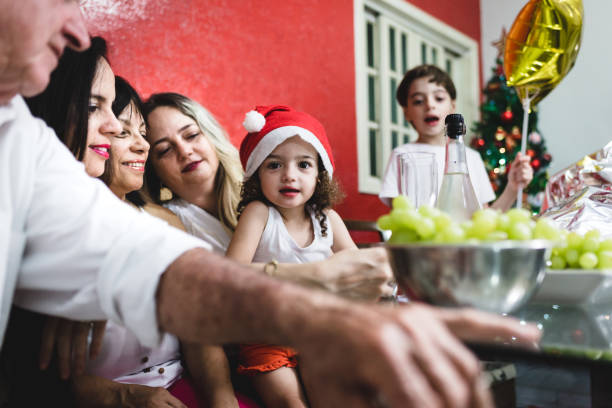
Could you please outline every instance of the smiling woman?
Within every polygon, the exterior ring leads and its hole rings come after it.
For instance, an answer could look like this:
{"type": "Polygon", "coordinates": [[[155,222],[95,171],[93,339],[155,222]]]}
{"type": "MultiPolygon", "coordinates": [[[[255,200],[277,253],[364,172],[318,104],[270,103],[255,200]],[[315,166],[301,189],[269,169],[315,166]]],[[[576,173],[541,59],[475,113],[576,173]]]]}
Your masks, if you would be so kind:
{"type": "Polygon", "coordinates": [[[122,127],[122,131],[118,134],[111,138],[111,155],[101,178],[120,199],[126,199],[139,207],[145,204],[138,191],[143,185],[144,170],[150,146],[146,139],[146,128],[142,113],[142,101],[132,86],[120,76],[115,76],[116,97],[112,105],[113,112],[117,117],[122,127]]]}
{"type": "Polygon", "coordinates": [[[84,52],[80,53],[67,49],[51,77],[49,85],[43,93],[26,101],[32,113],[42,119],[53,128],[60,139],[70,150],[78,160],[84,163],[86,172],[94,178],[103,174],[105,161],[109,158],[110,137],[120,134],[122,128],[111,109],[115,94],[114,75],[106,58],[106,42],[101,37],[93,37],[91,41],[92,46],[84,52]]]}

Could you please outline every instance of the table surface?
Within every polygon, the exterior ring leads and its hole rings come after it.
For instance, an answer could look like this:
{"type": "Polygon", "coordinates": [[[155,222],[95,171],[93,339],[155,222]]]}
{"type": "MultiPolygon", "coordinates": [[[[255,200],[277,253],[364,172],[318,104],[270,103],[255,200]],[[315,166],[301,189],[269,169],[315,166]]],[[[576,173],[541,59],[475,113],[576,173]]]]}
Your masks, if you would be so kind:
{"type": "Polygon", "coordinates": [[[553,363],[557,361],[562,364],[573,363],[580,365],[603,365],[612,367],[612,302],[605,303],[574,305],[566,305],[554,303],[529,303],[510,315],[525,321],[535,323],[543,332],[539,352],[532,352],[503,345],[477,344],[472,346],[479,354],[493,356],[498,354],[516,357],[523,357],[529,360],[543,360],[553,363]]]}

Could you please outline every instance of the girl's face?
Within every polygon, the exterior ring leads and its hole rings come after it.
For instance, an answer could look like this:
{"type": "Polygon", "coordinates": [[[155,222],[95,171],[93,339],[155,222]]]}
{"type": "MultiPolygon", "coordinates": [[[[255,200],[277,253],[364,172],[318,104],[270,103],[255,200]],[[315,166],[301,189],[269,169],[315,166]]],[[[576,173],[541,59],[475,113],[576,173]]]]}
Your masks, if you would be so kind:
{"type": "Polygon", "coordinates": [[[408,92],[407,105],[403,108],[405,117],[415,128],[419,136],[419,142],[425,143],[439,140],[444,135],[445,119],[448,114],[454,113],[455,107],[455,102],[451,100],[450,96],[444,87],[431,81],[432,77],[422,77],[413,81],[408,92]]]}
{"type": "Polygon", "coordinates": [[[315,148],[309,143],[303,140],[298,135],[288,139],[278,146],[264,161],[259,168],[258,171],[262,192],[267,199],[274,205],[281,208],[293,208],[305,205],[314,193],[317,181],[318,171],[318,154],[315,148]]]}
{"type": "Polygon", "coordinates": [[[198,188],[214,186],[215,177],[219,166],[219,161],[214,148],[193,119],[173,107],[161,106],[153,110],[148,116],[149,130],[148,139],[151,146],[150,160],[158,177],[168,188],[181,197],[185,197],[193,187],[198,188]]]}
{"type": "Polygon", "coordinates": [[[145,140],[146,134],[146,128],[144,120],[142,116],[132,102],[121,112],[118,119],[121,124],[123,129],[121,133],[111,138],[111,156],[112,180],[109,187],[119,198],[124,198],[127,193],[138,190],[142,187],[146,160],[147,160],[149,149],[149,143],[145,140]]]}
{"type": "Polygon", "coordinates": [[[98,177],[103,174],[105,161],[109,158],[110,138],[119,134],[122,129],[121,125],[113,113],[111,107],[115,97],[115,84],[114,75],[107,61],[103,57],[98,61],[96,74],[92,84],[91,97],[89,103],[89,112],[88,127],[86,149],[83,160],[87,174],[93,177],[98,177]]]}

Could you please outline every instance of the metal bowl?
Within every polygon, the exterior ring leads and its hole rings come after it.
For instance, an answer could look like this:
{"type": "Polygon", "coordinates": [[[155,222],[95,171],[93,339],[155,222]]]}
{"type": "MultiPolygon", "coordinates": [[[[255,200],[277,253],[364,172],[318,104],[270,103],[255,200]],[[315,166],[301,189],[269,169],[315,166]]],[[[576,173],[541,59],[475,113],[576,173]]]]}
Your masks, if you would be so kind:
{"type": "Polygon", "coordinates": [[[467,306],[498,313],[509,313],[517,309],[528,301],[544,279],[547,255],[550,249],[550,242],[541,240],[530,241],[504,241],[475,244],[387,244],[391,264],[398,283],[410,299],[419,300],[442,306],[467,306]]]}

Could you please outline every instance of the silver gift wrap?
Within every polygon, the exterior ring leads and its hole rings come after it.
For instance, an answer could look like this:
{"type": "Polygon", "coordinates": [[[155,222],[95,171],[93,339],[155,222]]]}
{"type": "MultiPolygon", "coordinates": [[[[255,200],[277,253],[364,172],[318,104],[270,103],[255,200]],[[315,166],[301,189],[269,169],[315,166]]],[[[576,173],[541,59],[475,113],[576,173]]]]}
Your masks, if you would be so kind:
{"type": "Polygon", "coordinates": [[[590,230],[595,229],[599,230],[602,238],[612,238],[612,190],[610,185],[605,185],[601,187],[587,186],[582,188],[578,193],[554,207],[548,209],[539,216],[549,219],[555,223],[558,227],[583,234],[590,230]]]}
{"type": "Polygon", "coordinates": [[[599,187],[604,189],[611,190],[612,176],[612,141],[603,148],[560,171],[549,178],[545,192],[545,204],[543,209],[563,206],[568,200],[572,200],[577,194],[582,194],[585,187],[592,186],[599,187]]]}
{"type": "Polygon", "coordinates": [[[546,208],[540,216],[552,220],[558,227],[583,234],[592,229],[598,229],[604,238],[612,238],[612,141],[605,146],[605,147],[550,177],[546,187],[546,208]]]}

